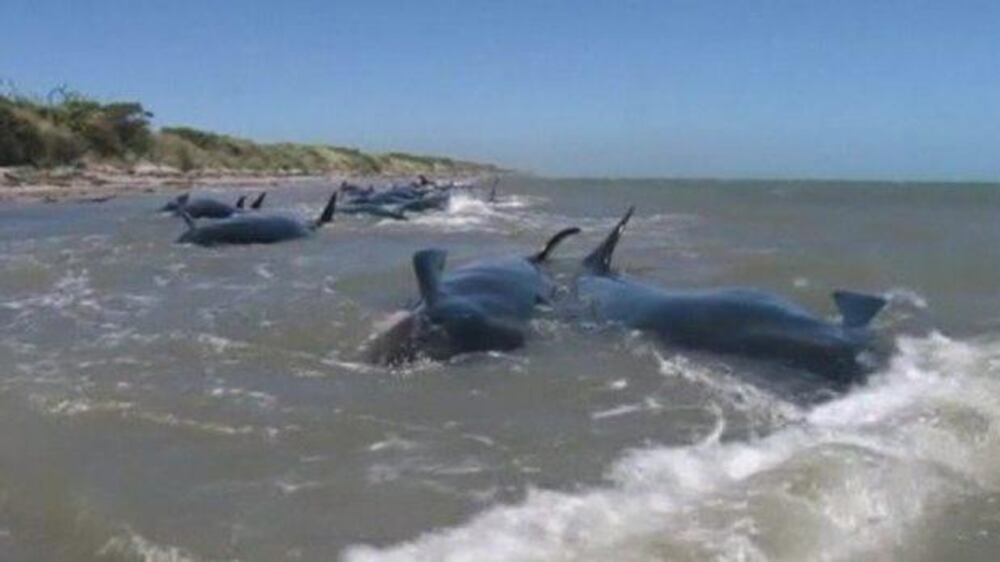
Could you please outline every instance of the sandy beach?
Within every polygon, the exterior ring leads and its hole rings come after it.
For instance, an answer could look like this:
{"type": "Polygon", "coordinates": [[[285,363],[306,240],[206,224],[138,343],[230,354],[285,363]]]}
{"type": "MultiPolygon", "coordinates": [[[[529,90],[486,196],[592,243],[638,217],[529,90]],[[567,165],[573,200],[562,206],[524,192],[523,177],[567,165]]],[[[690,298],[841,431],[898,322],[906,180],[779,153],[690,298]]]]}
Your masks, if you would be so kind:
{"type": "MultiPolygon", "coordinates": [[[[58,168],[49,170],[5,167],[0,167],[0,203],[25,202],[41,202],[52,203],[66,201],[103,202],[119,196],[146,193],[166,193],[188,191],[193,189],[236,186],[245,187],[283,187],[347,181],[362,184],[381,184],[397,181],[405,181],[414,177],[395,174],[355,175],[347,173],[333,173],[323,174],[296,172],[280,173],[214,169],[183,172],[168,167],[147,165],[126,170],[109,166],[95,166],[83,168],[58,168]]],[[[427,175],[435,181],[472,181],[476,177],[437,176],[427,175]]]]}

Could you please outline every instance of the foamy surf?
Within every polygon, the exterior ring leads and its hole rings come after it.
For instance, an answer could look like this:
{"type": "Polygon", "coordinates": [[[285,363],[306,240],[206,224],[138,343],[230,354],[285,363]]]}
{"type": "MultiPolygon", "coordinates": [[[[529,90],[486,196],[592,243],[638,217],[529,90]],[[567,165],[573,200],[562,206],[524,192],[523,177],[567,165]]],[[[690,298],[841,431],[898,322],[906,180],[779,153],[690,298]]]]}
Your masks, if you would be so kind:
{"type": "Polygon", "coordinates": [[[448,208],[442,211],[424,213],[414,216],[404,224],[411,226],[429,227],[447,232],[480,230],[507,219],[514,217],[493,207],[490,203],[467,194],[455,194],[449,199],[448,208]]]}
{"type": "Polygon", "coordinates": [[[198,560],[195,556],[181,548],[173,546],[166,546],[157,544],[130,530],[126,530],[123,534],[110,538],[97,553],[98,556],[105,557],[112,556],[138,560],[145,562],[194,562],[198,560]]]}
{"type": "Polygon", "coordinates": [[[865,556],[886,559],[936,515],[935,509],[968,493],[995,491],[1000,480],[993,467],[1000,452],[1000,384],[995,379],[1000,369],[1000,341],[958,342],[935,334],[927,338],[901,340],[899,357],[867,386],[807,412],[803,418],[765,437],[745,442],[719,442],[720,430],[698,443],[682,447],[655,447],[627,452],[608,471],[609,486],[573,493],[532,490],[520,504],[490,508],[459,527],[426,534],[408,542],[382,549],[360,545],[349,548],[343,555],[351,562],[400,561],[714,560],[835,560],[865,556]]]}

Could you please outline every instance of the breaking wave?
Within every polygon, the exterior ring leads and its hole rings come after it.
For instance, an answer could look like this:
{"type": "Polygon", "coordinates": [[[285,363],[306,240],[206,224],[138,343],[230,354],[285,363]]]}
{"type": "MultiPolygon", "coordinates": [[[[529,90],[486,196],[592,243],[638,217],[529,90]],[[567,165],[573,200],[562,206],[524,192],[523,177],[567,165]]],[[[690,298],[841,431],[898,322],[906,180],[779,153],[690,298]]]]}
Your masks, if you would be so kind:
{"type": "Polygon", "coordinates": [[[381,549],[359,544],[343,553],[352,562],[409,560],[491,561],[719,559],[723,560],[762,560],[839,559],[862,555],[892,556],[895,547],[905,543],[947,502],[965,494],[997,491],[1000,477],[994,469],[1000,450],[1000,340],[960,342],[935,334],[925,338],[900,340],[900,352],[889,368],[863,388],[812,409],[770,435],[748,441],[720,441],[725,422],[701,442],[681,447],[653,447],[629,451],[616,461],[607,473],[608,485],[575,493],[532,490],[520,504],[493,507],[460,526],[426,534],[412,541],[381,549]]]}

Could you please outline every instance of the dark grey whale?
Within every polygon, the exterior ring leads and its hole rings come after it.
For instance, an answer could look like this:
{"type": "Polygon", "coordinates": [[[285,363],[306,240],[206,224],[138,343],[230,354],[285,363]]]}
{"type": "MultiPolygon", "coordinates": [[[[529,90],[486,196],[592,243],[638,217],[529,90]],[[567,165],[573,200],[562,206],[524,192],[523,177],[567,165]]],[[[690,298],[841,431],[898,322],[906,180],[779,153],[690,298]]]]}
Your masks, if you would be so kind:
{"type": "Polygon", "coordinates": [[[728,288],[701,290],[665,290],[615,273],[609,268],[613,252],[633,211],[629,210],[611,233],[584,261],[584,272],[578,277],[576,285],[577,295],[599,321],[618,323],[632,329],[654,334],[670,345],[776,361],[820,375],[841,389],[855,382],[861,382],[874,367],[873,360],[883,352],[869,324],[888,302],[882,297],[845,291],[834,291],[833,298],[842,318],[840,324],[826,321],[795,304],[772,294],[752,289],[728,288]]]}
{"type": "MultiPolygon", "coordinates": [[[[242,195],[237,201],[235,206],[210,198],[191,198],[189,193],[185,193],[164,205],[159,211],[164,212],[170,212],[178,215],[182,209],[192,218],[208,218],[219,219],[228,218],[243,211],[246,196],[242,195]]],[[[251,204],[250,208],[256,210],[260,209],[267,192],[262,192],[251,204]]]]}
{"type": "Polygon", "coordinates": [[[447,208],[450,201],[450,194],[446,190],[441,192],[428,194],[416,199],[401,204],[400,211],[413,212],[421,212],[431,210],[442,210],[447,208]]]}
{"type": "Polygon", "coordinates": [[[403,213],[384,206],[373,204],[361,203],[348,205],[338,206],[337,213],[343,214],[360,215],[369,215],[382,218],[389,218],[395,220],[408,220],[403,213]]]}
{"type": "Polygon", "coordinates": [[[238,214],[230,218],[205,224],[199,225],[181,208],[181,214],[188,226],[188,230],[177,239],[177,243],[189,243],[203,246],[249,244],[269,244],[308,236],[325,224],[331,221],[336,207],[336,191],[330,198],[319,218],[314,221],[303,221],[297,218],[271,214],[238,214]]]}
{"type": "Polygon", "coordinates": [[[417,252],[412,259],[421,297],[420,302],[388,330],[375,338],[368,348],[368,360],[382,364],[397,364],[423,357],[441,360],[463,353],[496,350],[510,350],[523,346],[528,321],[534,316],[537,304],[548,302],[556,288],[540,267],[554,248],[566,237],[578,233],[579,228],[566,228],[554,235],[540,252],[528,257],[517,256],[485,260],[466,265],[444,274],[446,252],[439,249],[430,249],[417,252]]]}

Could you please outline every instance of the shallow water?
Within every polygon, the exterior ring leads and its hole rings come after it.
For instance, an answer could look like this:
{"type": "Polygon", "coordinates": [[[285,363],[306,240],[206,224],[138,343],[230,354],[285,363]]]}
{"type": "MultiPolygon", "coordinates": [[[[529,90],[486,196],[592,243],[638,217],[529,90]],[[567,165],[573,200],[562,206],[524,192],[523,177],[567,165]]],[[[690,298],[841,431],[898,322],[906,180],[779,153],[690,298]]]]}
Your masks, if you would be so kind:
{"type": "MultiPolygon", "coordinates": [[[[620,560],[993,560],[1000,542],[1000,189],[970,185],[560,180],[510,179],[496,207],[462,196],[446,211],[401,224],[346,216],[308,240],[267,247],[203,249],[172,244],[183,228],[178,220],[153,214],[163,197],[120,198],[104,204],[15,205],[0,208],[0,555],[2,560],[620,560]],[[774,381],[796,375],[770,366],[667,349],[634,334],[563,322],[555,312],[542,312],[524,350],[390,370],[363,365],[359,349],[387,318],[415,298],[411,253],[430,245],[448,249],[451,265],[486,255],[528,254],[564,225],[579,225],[585,232],[558,249],[551,269],[562,285],[630,202],[639,210],[615,257],[621,269],[668,287],[750,285],[779,292],[826,316],[835,314],[828,294],[836,287],[888,293],[894,301],[877,326],[897,339],[897,355],[866,387],[816,404],[774,381]]],[[[267,205],[305,217],[317,215],[329,190],[313,187],[273,191],[267,205]]]]}

